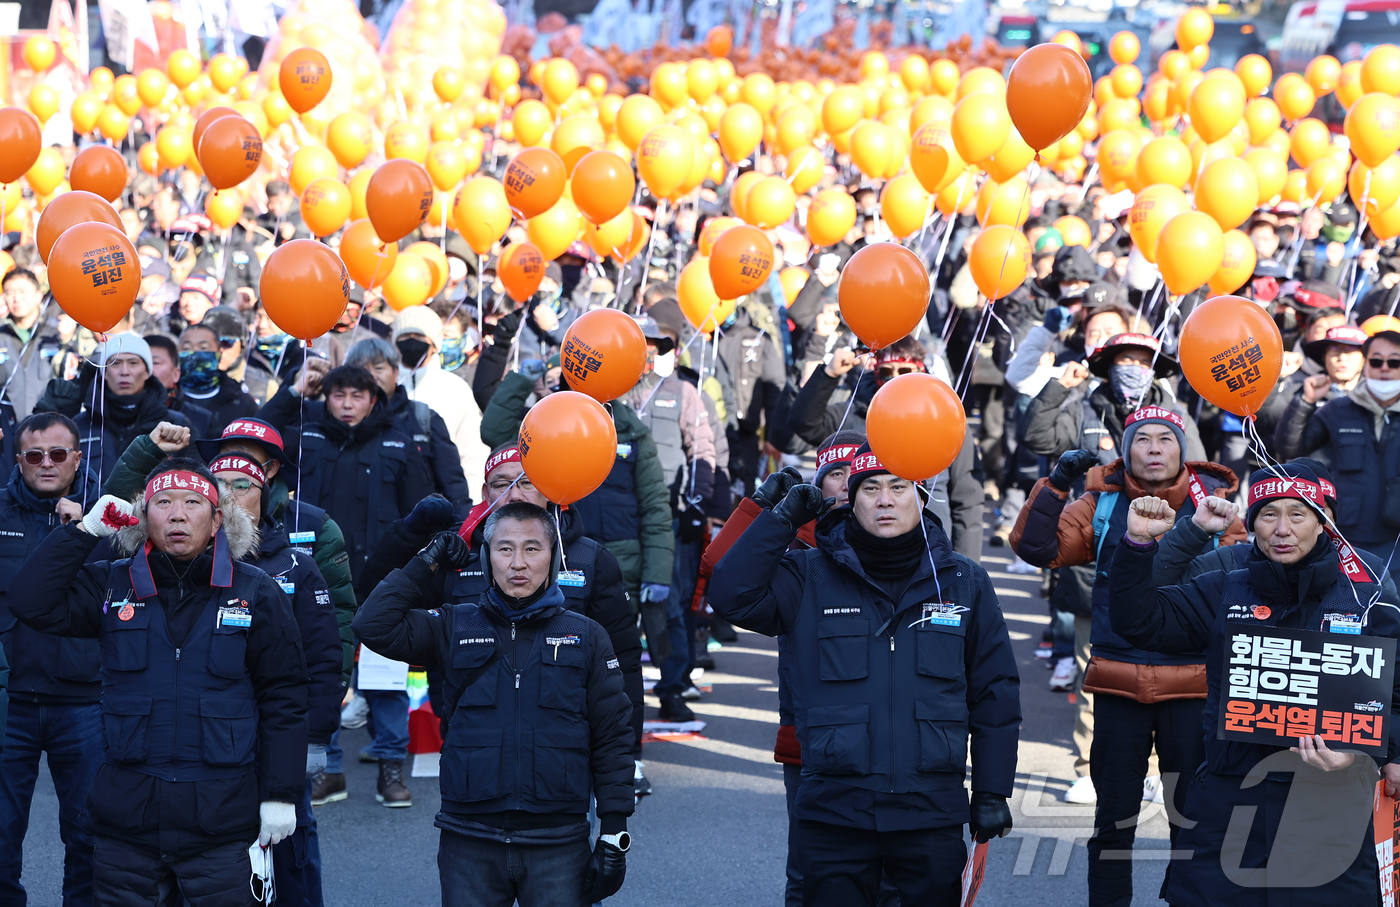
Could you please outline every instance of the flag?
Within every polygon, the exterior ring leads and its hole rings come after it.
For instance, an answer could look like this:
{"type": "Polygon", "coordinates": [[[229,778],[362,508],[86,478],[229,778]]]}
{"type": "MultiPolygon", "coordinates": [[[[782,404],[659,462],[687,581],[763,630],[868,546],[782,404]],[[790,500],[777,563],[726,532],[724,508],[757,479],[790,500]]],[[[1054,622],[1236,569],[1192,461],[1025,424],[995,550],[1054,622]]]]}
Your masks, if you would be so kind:
{"type": "Polygon", "coordinates": [[[152,54],[159,55],[159,46],[152,17],[146,3],[141,0],[99,0],[99,7],[109,55],[113,61],[129,69],[135,65],[135,44],[144,44],[152,54]]]}

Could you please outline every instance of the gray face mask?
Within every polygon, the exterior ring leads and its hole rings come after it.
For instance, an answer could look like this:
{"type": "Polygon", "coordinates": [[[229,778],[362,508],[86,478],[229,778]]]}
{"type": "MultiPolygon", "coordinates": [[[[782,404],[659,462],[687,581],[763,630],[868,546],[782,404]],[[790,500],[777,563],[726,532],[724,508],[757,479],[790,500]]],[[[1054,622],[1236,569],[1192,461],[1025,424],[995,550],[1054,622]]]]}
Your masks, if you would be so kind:
{"type": "Polygon", "coordinates": [[[1144,398],[1154,379],[1153,369],[1140,364],[1130,363],[1111,366],[1109,372],[1109,383],[1115,397],[1126,402],[1134,402],[1144,398]]]}

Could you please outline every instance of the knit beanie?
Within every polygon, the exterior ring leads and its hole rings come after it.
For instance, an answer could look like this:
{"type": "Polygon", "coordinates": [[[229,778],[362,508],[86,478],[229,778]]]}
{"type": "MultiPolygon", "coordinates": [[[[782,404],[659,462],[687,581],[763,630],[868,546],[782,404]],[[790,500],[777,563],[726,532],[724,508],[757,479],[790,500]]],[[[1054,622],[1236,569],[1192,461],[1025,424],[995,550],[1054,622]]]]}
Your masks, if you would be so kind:
{"type": "Polygon", "coordinates": [[[847,480],[848,492],[848,497],[854,501],[860,483],[865,479],[882,475],[889,474],[890,470],[883,465],[872,451],[868,441],[861,445],[852,458],[847,480]]]}
{"type": "Polygon", "coordinates": [[[1311,469],[1316,476],[1325,502],[1335,513],[1337,509],[1337,498],[1336,489],[1329,468],[1319,460],[1309,457],[1297,457],[1289,461],[1289,465],[1296,465],[1311,469]]]}
{"type": "Polygon", "coordinates": [[[1325,502],[1325,494],[1322,484],[1311,468],[1295,462],[1289,462],[1273,468],[1264,468],[1257,470],[1251,475],[1246,520],[1246,527],[1252,532],[1254,522],[1263,507],[1271,501],[1282,499],[1296,499],[1308,502],[1321,509],[1325,502]]]}
{"type": "Polygon", "coordinates": [[[1178,473],[1185,462],[1185,454],[1186,444],[1184,428],[1185,424],[1181,416],[1167,409],[1156,406],[1146,406],[1129,415],[1126,420],[1122,446],[1125,472],[1132,476],[1132,469],[1130,452],[1136,432],[1141,426],[1150,424],[1167,426],[1175,436],[1181,453],[1178,473]]]}
{"type": "Polygon", "coordinates": [[[117,355],[126,354],[136,355],[143,360],[147,367],[149,372],[153,373],[153,361],[149,345],[141,336],[131,332],[125,332],[110,336],[100,349],[100,364],[105,367],[108,361],[117,355]]]}
{"type": "Polygon", "coordinates": [[[817,451],[817,469],[813,484],[820,486],[826,475],[835,469],[849,464],[866,439],[864,433],[854,430],[843,430],[834,433],[824,440],[817,451]]]}
{"type": "Polygon", "coordinates": [[[443,340],[443,320],[427,306],[418,305],[405,308],[398,315],[393,323],[392,332],[392,340],[395,344],[403,334],[420,334],[428,339],[440,350],[443,340]]]}

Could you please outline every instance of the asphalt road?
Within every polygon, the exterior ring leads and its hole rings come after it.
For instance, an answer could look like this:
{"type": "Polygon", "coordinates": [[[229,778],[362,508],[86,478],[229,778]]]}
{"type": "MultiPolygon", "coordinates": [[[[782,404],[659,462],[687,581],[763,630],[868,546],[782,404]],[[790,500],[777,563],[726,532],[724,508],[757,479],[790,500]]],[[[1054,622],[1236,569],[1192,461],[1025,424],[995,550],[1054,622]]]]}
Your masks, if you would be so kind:
{"type": "MultiPolygon", "coordinates": [[[[635,837],[625,888],[608,903],[620,907],[709,907],[773,907],[782,903],[786,825],[781,767],[771,760],[777,717],[775,641],[741,630],[738,643],[716,652],[717,668],[701,680],[712,689],[693,708],[707,724],[702,740],[647,743],[643,757],[656,793],[643,800],[629,826],[635,837]]],[[[1058,799],[1073,778],[1072,740],[1073,708],[1065,694],[1048,691],[1048,670],[1033,654],[1048,619],[1037,578],[1007,573],[1009,549],[987,547],[983,562],[995,582],[1021,667],[1023,719],[1012,835],[992,843],[980,905],[1079,905],[1087,902],[1085,842],[1092,829],[1092,807],[1072,806],[1058,799]]],[[[376,766],[356,763],[353,756],[369,739],[362,730],[344,733],[350,799],[317,809],[323,858],[325,903],[331,907],[384,907],[438,903],[437,831],[431,822],[438,805],[436,778],[409,778],[415,805],[409,809],[384,809],[374,799],[376,766]]],[[[62,857],[52,783],[44,773],[39,780],[25,850],[24,880],[34,907],[59,906],[62,857]]],[[[1135,856],[1135,904],[1154,904],[1165,866],[1167,826],[1160,807],[1145,803],[1135,856]]]]}

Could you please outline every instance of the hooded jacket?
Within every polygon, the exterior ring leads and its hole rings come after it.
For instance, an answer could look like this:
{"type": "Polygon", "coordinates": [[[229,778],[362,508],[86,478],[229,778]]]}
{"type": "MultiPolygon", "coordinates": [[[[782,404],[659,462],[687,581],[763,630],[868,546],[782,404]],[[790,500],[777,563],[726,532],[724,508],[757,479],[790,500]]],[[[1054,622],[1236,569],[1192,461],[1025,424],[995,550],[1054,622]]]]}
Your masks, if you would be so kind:
{"type": "Polygon", "coordinates": [[[251,841],[259,830],[260,801],[300,802],[305,783],[307,673],[296,620],[287,597],[265,572],[237,561],[258,543],[252,520],[225,497],[220,504],[226,525],[208,549],[177,574],[164,554],[149,551],[144,509],[138,507],[139,523],[102,542],[123,559],[91,559],[100,541],[71,523],[55,528],[32,553],[10,587],[10,611],[36,631],[101,641],[105,759],[93,782],[87,813],[93,832],[179,857],[197,855],[219,844],[251,841]],[[247,628],[215,619],[229,588],[247,603],[247,628]]]}
{"type": "MultiPolygon", "coordinates": [[[[1125,420],[1133,408],[1120,409],[1113,399],[1108,381],[1091,388],[1087,380],[1073,389],[1067,388],[1057,380],[1049,380],[1031,401],[1022,419],[1021,442],[1033,454],[1054,459],[1071,450],[1086,449],[1098,453],[1104,465],[1122,456],[1121,445],[1125,420]]],[[[1184,417],[1186,443],[1184,457],[1189,461],[1203,461],[1207,459],[1197,426],[1183,405],[1168,394],[1159,383],[1155,381],[1143,401],[1144,406],[1160,406],[1184,417]]]]}
{"type": "Polygon", "coordinates": [[[1282,459],[1314,455],[1330,468],[1337,490],[1337,526],[1353,545],[1380,547],[1392,543],[1400,527],[1400,418],[1400,401],[1385,409],[1370,393],[1364,379],[1344,397],[1319,405],[1308,403],[1300,393],[1289,404],[1273,439],[1282,459]]]}

